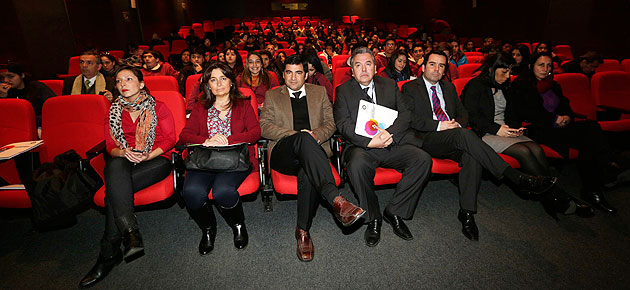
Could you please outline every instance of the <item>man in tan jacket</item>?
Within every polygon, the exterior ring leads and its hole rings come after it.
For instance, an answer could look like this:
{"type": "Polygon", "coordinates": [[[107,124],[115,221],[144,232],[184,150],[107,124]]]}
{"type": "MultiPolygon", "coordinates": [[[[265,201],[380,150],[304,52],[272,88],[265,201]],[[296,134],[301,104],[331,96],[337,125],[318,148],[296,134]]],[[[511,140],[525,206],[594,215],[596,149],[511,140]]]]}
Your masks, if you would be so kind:
{"type": "Polygon", "coordinates": [[[308,65],[304,58],[297,54],[289,56],[286,60],[284,73],[285,85],[267,92],[260,120],[262,137],[270,140],[269,147],[271,168],[283,174],[297,176],[298,184],[297,209],[297,224],[296,233],[298,258],[303,261],[312,261],[314,251],[309,232],[313,218],[318,206],[320,195],[330,204],[337,219],[345,226],[351,225],[366,212],[341,196],[336,186],[328,158],[331,154],[329,139],[336,130],[331,106],[324,87],[305,83],[308,65]]]}

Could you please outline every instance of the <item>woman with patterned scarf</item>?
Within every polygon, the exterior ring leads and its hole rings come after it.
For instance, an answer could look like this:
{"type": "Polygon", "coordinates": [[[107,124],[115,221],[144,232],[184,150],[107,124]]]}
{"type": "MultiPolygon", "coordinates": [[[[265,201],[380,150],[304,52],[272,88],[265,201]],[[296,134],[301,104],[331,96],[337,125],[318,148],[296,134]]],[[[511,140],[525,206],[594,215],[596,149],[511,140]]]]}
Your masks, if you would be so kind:
{"type": "Polygon", "coordinates": [[[543,52],[534,55],[530,60],[529,69],[518,76],[513,84],[513,89],[516,113],[521,120],[530,124],[526,126],[525,135],[537,143],[547,145],[567,158],[570,148],[579,149],[579,155],[577,161],[582,183],[581,196],[583,200],[605,212],[612,213],[617,211],[605,200],[602,192],[607,169],[615,169],[619,166],[614,163],[609,144],[600,126],[597,122],[587,120],[581,121],[576,121],[568,99],[563,95],[561,87],[553,78],[553,62],[551,54],[547,52],[543,52]]]}
{"type": "Polygon", "coordinates": [[[134,193],[167,177],[172,169],[168,153],[174,147],[176,140],[174,121],[173,116],[165,104],[156,101],[149,93],[143,81],[143,76],[139,68],[123,67],[116,74],[116,88],[121,95],[112,102],[105,130],[105,136],[108,153],[113,157],[106,162],[104,177],[106,189],[105,198],[106,219],[104,236],[101,240],[99,257],[95,265],[80,282],[79,287],[88,287],[103,279],[123,258],[128,262],[143,255],[144,248],[134,211],[134,193]],[[124,252],[120,249],[121,241],[124,245],[124,252]]]}

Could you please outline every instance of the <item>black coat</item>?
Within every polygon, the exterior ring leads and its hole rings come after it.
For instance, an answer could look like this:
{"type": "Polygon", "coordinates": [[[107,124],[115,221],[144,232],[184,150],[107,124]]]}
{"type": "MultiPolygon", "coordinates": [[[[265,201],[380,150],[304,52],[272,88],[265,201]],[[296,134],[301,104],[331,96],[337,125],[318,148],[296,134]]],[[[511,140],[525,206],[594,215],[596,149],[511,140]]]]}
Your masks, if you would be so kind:
{"type": "MultiPolygon", "coordinates": [[[[495,105],[491,81],[488,76],[479,76],[469,81],[463,90],[461,95],[461,99],[469,115],[470,125],[475,132],[482,138],[486,133],[496,135],[502,125],[494,122],[495,112],[495,105]]],[[[520,128],[522,123],[515,110],[515,103],[513,99],[512,92],[508,89],[502,89],[506,102],[506,106],[504,114],[506,124],[511,128],[520,128]]]]}
{"type": "MultiPolygon", "coordinates": [[[[358,82],[354,78],[344,83],[336,88],[335,94],[336,98],[334,104],[334,117],[337,128],[344,138],[354,145],[366,148],[371,139],[355,133],[355,129],[358,112],[358,104],[361,99],[368,101],[363,92],[358,82]]],[[[374,76],[374,86],[376,93],[377,104],[398,111],[398,116],[392,125],[386,129],[391,134],[393,134],[393,143],[398,145],[405,144],[412,144],[421,147],[421,140],[416,138],[414,134],[409,130],[410,126],[410,112],[400,92],[396,83],[390,79],[378,76],[374,76]]]]}
{"type": "MultiPolygon", "coordinates": [[[[410,127],[420,132],[420,136],[424,132],[436,132],[439,122],[433,119],[433,111],[430,99],[423,78],[421,77],[417,79],[406,83],[402,86],[402,93],[404,98],[409,105],[410,109],[413,113],[410,127]]],[[[445,104],[445,111],[450,118],[455,120],[464,128],[468,126],[468,113],[461,102],[458,96],[455,88],[453,84],[445,80],[439,82],[445,104]]]]}

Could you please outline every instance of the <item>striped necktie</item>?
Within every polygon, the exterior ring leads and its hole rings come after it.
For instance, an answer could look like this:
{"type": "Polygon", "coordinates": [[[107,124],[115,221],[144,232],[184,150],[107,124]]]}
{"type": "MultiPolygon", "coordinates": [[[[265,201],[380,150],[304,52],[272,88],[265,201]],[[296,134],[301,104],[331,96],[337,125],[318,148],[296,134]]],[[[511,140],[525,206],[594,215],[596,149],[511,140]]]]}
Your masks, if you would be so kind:
{"type": "Polygon", "coordinates": [[[436,86],[431,86],[432,96],[433,110],[435,114],[438,121],[448,121],[449,119],[445,112],[442,110],[440,101],[437,95],[436,88],[436,86]]]}

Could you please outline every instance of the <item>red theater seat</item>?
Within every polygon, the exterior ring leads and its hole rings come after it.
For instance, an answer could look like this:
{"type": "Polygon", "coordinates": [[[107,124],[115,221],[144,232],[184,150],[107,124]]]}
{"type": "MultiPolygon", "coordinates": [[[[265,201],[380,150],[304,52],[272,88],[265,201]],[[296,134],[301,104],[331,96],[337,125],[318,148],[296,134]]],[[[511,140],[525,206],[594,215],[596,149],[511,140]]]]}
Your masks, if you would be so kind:
{"type": "Polygon", "coordinates": [[[482,64],[480,63],[468,63],[470,64],[465,64],[458,67],[457,69],[459,74],[459,78],[464,78],[473,77],[476,70],[482,66],[482,64]]]}
{"type": "Polygon", "coordinates": [[[150,91],[174,91],[179,92],[179,86],[177,81],[174,77],[170,76],[148,76],[144,78],[145,84],[150,91]]]}
{"type": "MultiPolygon", "coordinates": [[[[174,189],[174,178],[172,172],[168,177],[146,188],[139,191],[134,194],[134,205],[137,206],[150,204],[165,200],[166,199],[173,195],[174,189]]],[[[156,100],[162,102],[168,107],[172,114],[175,122],[175,126],[176,136],[178,136],[185,125],[186,120],[185,113],[185,106],[183,98],[173,96],[174,93],[180,94],[177,92],[153,92],[152,94],[156,100]]],[[[94,202],[97,206],[104,207],[105,187],[104,185],[97,192],[94,197],[94,202]]],[[[104,162],[102,169],[96,171],[103,177],[104,162]]]]}
{"type": "MultiPolygon", "coordinates": [[[[0,147],[11,143],[36,140],[38,139],[34,112],[32,105],[28,101],[21,99],[0,99],[0,147]]],[[[0,190],[0,208],[31,208],[30,200],[25,190],[0,190]]],[[[0,163],[0,176],[10,184],[21,184],[13,159],[0,163]]]]}
{"type": "Polygon", "coordinates": [[[62,95],[63,87],[63,80],[41,80],[41,82],[45,84],[47,86],[58,96],[62,95]]]}
{"type": "Polygon", "coordinates": [[[622,71],[622,69],[621,65],[619,61],[615,59],[604,59],[604,62],[599,65],[595,70],[596,73],[600,72],[615,71],[622,71]]]}
{"type": "Polygon", "coordinates": [[[594,74],[591,80],[591,92],[596,104],[601,105],[621,108],[626,110],[630,110],[630,74],[622,71],[607,71],[594,74]]]}

